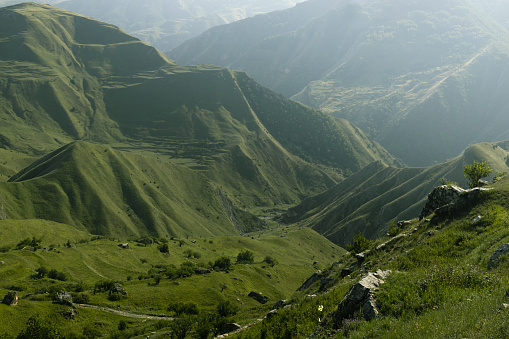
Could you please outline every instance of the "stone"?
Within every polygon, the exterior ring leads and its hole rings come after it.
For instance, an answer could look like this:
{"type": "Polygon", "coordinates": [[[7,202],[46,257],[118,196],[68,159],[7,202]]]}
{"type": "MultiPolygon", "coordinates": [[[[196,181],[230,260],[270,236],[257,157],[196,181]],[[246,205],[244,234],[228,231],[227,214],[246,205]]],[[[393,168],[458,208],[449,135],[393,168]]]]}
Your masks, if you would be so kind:
{"type": "Polygon", "coordinates": [[[224,334],[233,332],[241,329],[241,326],[235,323],[227,323],[223,325],[221,329],[221,334],[224,334]]]}
{"type": "Polygon", "coordinates": [[[355,271],[358,266],[358,262],[354,263],[348,267],[347,268],[343,268],[340,274],[341,277],[343,278],[351,274],[355,271]]]}
{"type": "Polygon", "coordinates": [[[123,285],[118,283],[115,283],[109,292],[109,296],[116,295],[119,297],[127,296],[127,293],[123,285]]]}
{"type": "Polygon", "coordinates": [[[398,221],[397,224],[397,226],[401,227],[411,224],[412,221],[408,220],[401,220],[403,221],[398,221]]]}
{"type": "Polygon", "coordinates": [[[383,284],[385,279],[391,274],[391,270],[383,271],[379,270],[375,273],[369,273],[352,287],[345,295],[345,296],[338,307],[338,310],[333,314],[338,324],[342,323],[344,319],[351,319],[360,316],[369,321],[380,315],[376,304],[375,293],[378,291],[380,284],[383,284]]]}
{"type": "Polygon", "coordinates": [[[2,301],[2,303],[10,306],[16,306],[18,302],[18,295],[16,291],[9,291],[4,297],[2,301]]]}
{"type": "Polygon", "coordinates": [[[478,195],[483,191],[490,190],[490,188],[481,188],[477,187],[472,189],[466,190],[456,186],[441,185],[435,188],[432,192],[428,194],[428,198],[426,203],[420,214],[419,219],[420,220],[433,213],[440,216],[448,217],[463,209],[477,199],[478,195]]]}
{"type": "Polygon", "coordinates": [[[319,269],[319,271],[315,272],[312,276],[305,281],[302,286],[297,289],[297,291],[302,291],[307,289],[316,282],[322,278],[322,273],[319,269]]]}
{"type": "Polygon", "coordinates": [[[252,291],[247,295],[250,297],[254,299],[260,303],[263,304],[267,303],[269,299],[267,296],[263,296],[261,293],[253,291],[252,291]]]}
{"type": "Polygon", "coordinates": [[[56,302],[61,305],[64,305],[75,308],[74,307],[74,306],[71,294],[69,292],[61,291],[62,292],[57,292],[57,298],[58,300],[56,302]]]}
{"type": "Polygon", "coordinates": [[[490,270],[497,267],[498,263],[497,262],[500,257],[504,255],[509,255],[509,243],[507,243],[500,246],[499,247],[492,255],[488,263],[488,270],[490,270]]]}
{"type": "Polygon", "coordinates": [[[123,249],[130,249],[130,247],[128,243],[121,243],[117,245],[119,246],[119,247],[123,249]]]}
{"type": "Polygon", "coordinates": [[[70,308],[68,309],[62,313],[63,316],[68,319],[74,319],[77,314],[77,312],[74,308],[70,308]]]}
{"type": "Polygon", "coordinates": [[[482,216],[479,215],[477,216],[471,220],[471,223],[474,224],[478,222],[482,219],[482,216]]]}

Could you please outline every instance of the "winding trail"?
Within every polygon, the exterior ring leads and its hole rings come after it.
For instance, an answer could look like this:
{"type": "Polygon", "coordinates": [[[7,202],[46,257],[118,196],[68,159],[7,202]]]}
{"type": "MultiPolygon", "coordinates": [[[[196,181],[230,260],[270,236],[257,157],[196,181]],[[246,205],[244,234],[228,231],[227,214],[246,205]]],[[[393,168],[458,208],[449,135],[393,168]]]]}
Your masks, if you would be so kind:
{"type": "Polygon", "coordinates": [[[115,314],[120,315],[126,317],[142,319],[159,320],[167,320],[171,321],[175,319],[171,317],[162,316],[159,316],[140,314],[123,311],[111,308],[97,306],[93,305],[85,304],[74,304],[76,307],[92,309],[115,314]]]}

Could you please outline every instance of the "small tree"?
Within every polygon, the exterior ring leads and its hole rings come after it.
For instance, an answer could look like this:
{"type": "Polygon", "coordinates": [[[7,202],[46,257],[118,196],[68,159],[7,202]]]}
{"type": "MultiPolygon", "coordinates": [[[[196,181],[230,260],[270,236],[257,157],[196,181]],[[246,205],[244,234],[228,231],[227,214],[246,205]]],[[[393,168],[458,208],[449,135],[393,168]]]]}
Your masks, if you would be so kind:
{"type": "Polygon", "coordinates": [[[473,161],[472,165],[464,165],[464,174],[468,182],[470,188],[474,188],[479,186],[479,180],[490,175],[492,173],[492,169],[487,162],[483,161],[484,162],[478,162],[474,160],[473,161]]]}
{"type": "Polygon", "coordinates": [[[265,263],[271,266],[272,267],[278,264],[278,263],[277,259],[274,258],[270,256],[266,256],[264,260],[262,261],[265,263]]]}
{"type": "Polygon", "coordinates": [[[373,241],[366,238],[360,233],[358,233],[353,239],[352,244],[348,245],[347,246],[347,250],[354,253],[360,253],[366,250],[372,245],[373,241]]]}
{"type": "Polygon", "coordinates": [[[236,262],[240,264],[250,264],[254,263],[254,253],[248,250],[244,250],[246,251],[242,251],[237,255],[237,259],[236,262]]]}

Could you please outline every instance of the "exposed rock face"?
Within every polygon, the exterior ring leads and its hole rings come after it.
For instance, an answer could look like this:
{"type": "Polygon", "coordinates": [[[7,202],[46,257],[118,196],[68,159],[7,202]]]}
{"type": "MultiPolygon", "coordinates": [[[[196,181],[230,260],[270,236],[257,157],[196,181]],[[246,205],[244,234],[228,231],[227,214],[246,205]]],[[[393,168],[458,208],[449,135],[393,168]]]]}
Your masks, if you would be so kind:
{"type": "Polygon", "coordinates": [[[12,306],[16,306],[18,302],[18,295],[16,291],[9,291],[5,296],[2,301],[2,303],[8,305],[12,306]]]}
{"type": "Polygon", "coordinates": [[[437,187],[428,195],[428,199],[419,217],[420,220],[433,213],[442,216],[448,216],[461,209],[467,206],[471,203],[476,200],[480,192],[491,189],[487,188],[479,188],[479,187],[467,190],[461,188],[456,186],[451,186],[443,185],[438,187],[437,187]]]}
{"type": "Polygon", "coordinates": [[[509,242],[505,244],[501,245],[491,256],[487,266],[489,270],[497,267],[497,262],[500,257],[504,255],[509,255],[509,242]]]}
{"type": "Polygon", "coordinates": [[[252,291],[247,295],[250,297],[254,299],[262,304],[264,304],[268,302],[268,297],[266,296],[264,296],[260,293],[253,291],[252,291]]]}
{"type": "Polygon", "coordinates": [[[282,308],[286,305],[287,300],[280,300],[276,302],[275,302],[272,307],[272,310],[276,310],[282,308]]]}
{"type": "Polygon", "coordinates": [[[376,306],[375,293],[391,272],[390,270],[384,271],[379,270],[375,273],[369,273],[349,290],[340,304],[334,316],[336,323],[342,323],[343,319],[347,319],[362,315],[363,318],[369,321],[376,317],[379,313],[379,312],[376,306]]]}
{"type": "Polygon", "coordinates": [[[130,247],[128,243],[122,243],[118,244],[118,248],[119,247],[123,249],[130,249],[130,247]]]}
{"type": "Polygon", "coordinates": [[[322,276],[322,272],[320,270],[316,272],[315,272],[311,277],[306,280],[302,286],[297,289],[297,291],[307,290],[305,289],[307,289],[317,281],[323,278],[322,276]]]}

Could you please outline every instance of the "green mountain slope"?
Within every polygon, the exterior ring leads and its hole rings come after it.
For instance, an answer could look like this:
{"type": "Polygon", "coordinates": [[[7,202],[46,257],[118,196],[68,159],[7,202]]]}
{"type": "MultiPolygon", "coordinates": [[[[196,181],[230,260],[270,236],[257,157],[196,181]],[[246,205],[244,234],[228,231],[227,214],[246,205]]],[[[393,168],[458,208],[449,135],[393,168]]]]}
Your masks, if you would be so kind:
{"type": "MultiPolygon", "coordinates": [[[[458,0],[445,2],[437,1],[418,2],[372,0],[358,3],[337,2],[317,18],[310,18],[295,10],[244,21],[211,30],[175,49],[169,55],[180,63],[212,62],[246,72],[261,84],[301,102],[353,122],[381,144],[392,154],[412,166],[427,166],[454,157],[471,144],[486,141],[497,141],[507,139],[507,100],[505,96],[509,85],[506,80],[509,36],[508,31],[494,20],[466,1],[458,0]],[[277,18],[286,16],[285,22],[300,21],[300,25],[287,32],[276,30],[277,18]],[[246,35],[246,39],[238,48],[237,37],[246,35]],[[258,36],[248,35],[248,31],[263,32],[258,36]],[[258,29],[263,22],[267,30],[258,29]]],[[[308,2],[307,7],[316,8],[327,1],[308,2]]]]}
{"type": "Polygon", "coordinates": [[[168,164],[155,159],[134,154],[115,151],[105,146],[78,142],[68,145],[40,159],[5,182],[0,184],[0,192],[5,219],[44,219],[67,224],[91,233],[108,236],[133,237],[144,235],[185,237],[190,235],[203,236],[236,235],[253,227],[260,226],[261,222],[250,225],[235,218],[235,210],[219,190],[202,175],[185,167],[168,164]]]}
{"type": "Polygon", "coordinates": [[[354,172],[373,161],[380,160],[393,165],[395,160],[382,148],[345,121],[340,121],[304,106],[296,104],[259,86],[244,74],[212,66],[180,67],[153,48],[110,25],[46,5],[24,4],[1,9],[0,14],[7,19],[1,22],[0,82],[1,144],[5,148],[38,155],[42,155],[74,140],[83,140],[111,144],[122,149],[139,152],[200,170],[247,207],[296,203],[309,194],[321,192],[348,174],[354,172]],[[335,169],[311,165],[309,160],[335,169]]]}
{"type": "Polygon", "coordinates": [[[385,234],[391,222],[410,219],[418,217],[425,203],[428,193],[435,187],[441,184],[442,178],[458,183],[464,187],[468,187],[463,172],[464,166],[472,163],[473,158],[477,161],[487,161],[493,169],[492,177],[498,173],[509,172],[507,141],[496,144],[490,143],[477,144],[470,147],[460,156],[438,165],[425,168],[399,168],[389,167],[380,163],[373,163],[345,180],[326,192],[304,200],[301,204],[289,210],[283,220],[288,223],[297,223],[314,229],[341,246],[347,246],[359,232],[368,238],[375,239],[385,234]]]}
{"type": "MultiPolygon", "coordinates": [[[[501,245],[509,243],[509,234],[507,227],[509,204],[509,180],[505,178],[490,186],[493,190],[482,192],[472,204],[448,218],[430,215],[430,221],[413,221],[393,237],[386,236],[369,245],[364,253],[364,261],[359,261],[355,254],[345,256],[340,262],[326,270],[322,270],[321,279],[303,291],[296,293],[288,302],[292,307],[281,309],[274,315],[232,337],[239,338],[281,337],[285,335],[296,337],[373,338],[442,338],[446,337],[479,338],[503,338],[509,335],[507,300],[509,262],[506,255],[499,257],[496,268],[488,269],[490,258],[501,245]],[[370,304],[375,304],[379,314],[369,321],[363,319],[366,313],[341,317],[338,311],[346,308],[342,300],[353,285],[378,270],[390,270],[389,275],[381,280],[364,280],[363,287],[375,286],[370,304]],[[330,283],[325,290],[319,281],[327,279],[330,283]],[[311,294],[314,298],[305,298],[311,294]]],[[[354,295],[363,301],[362,292],[369,292],[357,284],[349,299],[356,306],[354,295]]]]}

